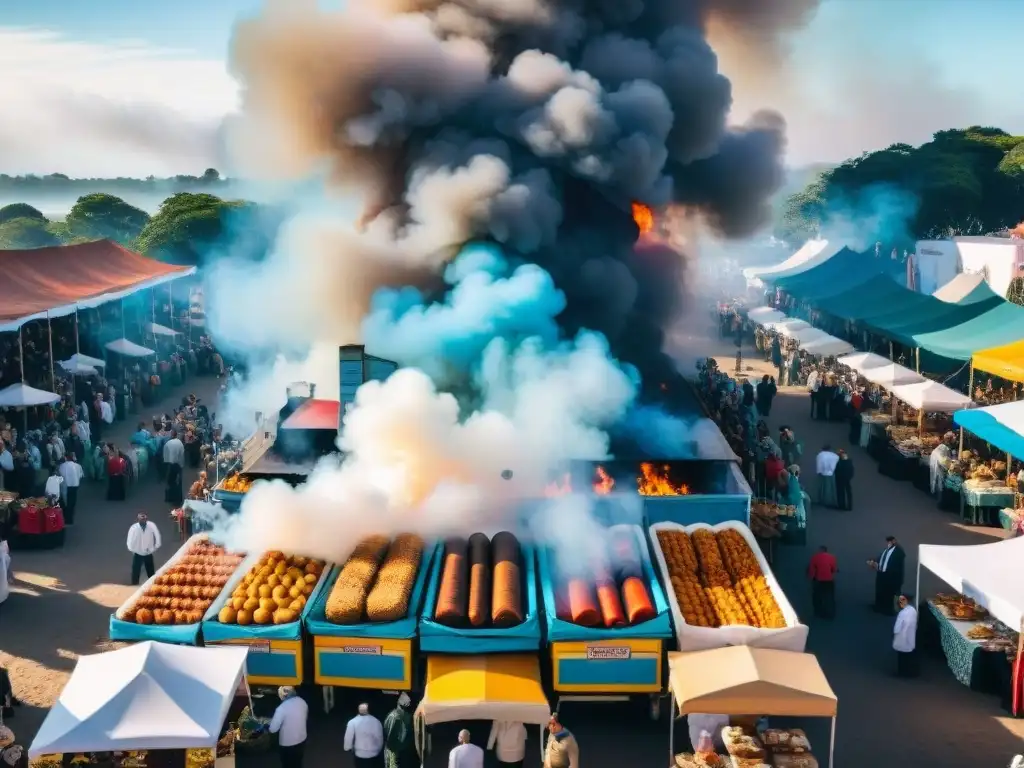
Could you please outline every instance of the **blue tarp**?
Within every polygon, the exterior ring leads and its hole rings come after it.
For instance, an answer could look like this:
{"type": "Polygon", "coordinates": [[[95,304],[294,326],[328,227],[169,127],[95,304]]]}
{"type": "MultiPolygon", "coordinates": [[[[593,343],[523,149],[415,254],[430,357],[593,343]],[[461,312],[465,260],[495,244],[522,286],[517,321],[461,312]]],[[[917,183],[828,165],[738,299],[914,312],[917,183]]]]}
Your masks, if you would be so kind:
{"type": "Polygon", "coordinates": [[[115,615],[111,615],[108,628],[109,636],[112,641],[128,642],[149,640],[182,645],[197,645],[201,625],[197,623],[185,625],[145,625],[119,620],[115,615]]]}
{"type": "Polygon", "coordinates": [[[302,625],[322,591],[331,569],[325,567],[317,584],[298,619],[288,624],[274,625],[253,625],[223,624],[219,622],[218,615],[237,585],[251,568],[262,560],[263,552],[249,556],[239,567],[225,586],[221,593],[208,610],[203,620],[202,626],[203,640],[209,642],[250,639],[291,640],[302,639],[302,625]]]}
{"type": "Polygon", "coordinates": [[[1019,459],[1024,457],[1024,401],[1001,404],[982,408],[960,410],[953,414],[954,423],[1001,450],[1019,459]]]}
{"type": "Polygon", "coordinates": [[[533,546],[521,542],[521,552],[524,568],[522,600],[524,604],[525,612],[523,623],[514,627],[500,628],[451,628],[433,620],[444,558],[444,546],[437,546],[419,628],[420,650],[430,653],[479,654],[506,652],[536,651],[541,647],[541,626],[538,608],[535,552],[533,546]]]}
{"type": "Polygon", "coordinates": [[[425,547],[419,571],[410,598],[407,615],[403,618],[394,622],[371,623],[370,622],[352,625],[341,625],[328,622],[325,614],[327,600],[343,566],[339,565],[334,567],[328,579],[305,619],[305,627],[313,636],[358,637],[397,639],[413,639],[416,635],[417,625],[428,578],[435,555],[436,545],[425,547]]]}
{"type": "Polygon", "coordinates": [[[628,638],[671,638],[673,634],[668,604],[651,562],[647,541],[640,526],[628,526],[636,533],[638,549],[642,559],[645,579],[657,616],[653,619],[637,625],[617,628],[595,628],[583,627],[557,618],[555,592],[554,555],[545,547],[537,551],[540,585],[542,591],[548,642],[563,642],[609,640],[628,638]]]}

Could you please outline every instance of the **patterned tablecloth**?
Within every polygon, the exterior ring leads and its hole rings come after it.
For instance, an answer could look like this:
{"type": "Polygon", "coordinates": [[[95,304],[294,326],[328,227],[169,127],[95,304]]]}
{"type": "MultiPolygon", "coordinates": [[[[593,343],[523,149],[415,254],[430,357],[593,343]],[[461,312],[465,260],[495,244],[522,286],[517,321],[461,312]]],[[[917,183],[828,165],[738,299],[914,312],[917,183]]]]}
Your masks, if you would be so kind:
{"type": "Polygon", "coordinates": [[[968,512],[972,523],[977,524],[980,517],[985,518],[988,514],[982,510],[994,509],[1000,509],[1013,506],[1015,502],[1015,492],[1011,489],[1004,487],[974,487],[971,482],[967,480],[961,488],[961,519],[966,519],[968,512]]]}
{"type": "Polygon", "coordinates": [[[938,606],[929,600],[928,608],[938,624],[940,643],[950,669],[958,681],[974,690],[989,691],[996,687],[993,677],[995,663],[1006,663],[1005,654],[993,651],[986,651],[981,648],[982,641],[976,641],[968,638],[966,633],[979,622],[961,621],[951,621],[938,606]]]}

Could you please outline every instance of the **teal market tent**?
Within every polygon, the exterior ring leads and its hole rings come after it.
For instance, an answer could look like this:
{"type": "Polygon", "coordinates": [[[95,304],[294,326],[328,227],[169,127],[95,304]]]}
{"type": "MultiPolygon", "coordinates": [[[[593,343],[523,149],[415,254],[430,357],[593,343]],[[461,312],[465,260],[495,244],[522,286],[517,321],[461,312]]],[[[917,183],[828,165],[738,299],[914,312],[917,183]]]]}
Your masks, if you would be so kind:
{"type": "Polygon", "coordinates": [[[1007,453],[1019,458],[1024,457],[1024,401],[1017,401],[981,408],[956,411],[953,416],[954,423],[988,443],[1007,453]]]}
{"type": "Polygon", "coordinates": [[[939,331],[910,334],[910,343],[933,355],[959,361],[969,361],[975,352],[1019,341],[1024,335],[1024,308],[1008,302],[1003,302],[991,309],[959,324],[939,331]]]}
{"type": "Polygon", "coordinates": [[[860,253],[846,247],[827,260],[808,270],[791,276],[764,276],[762,280],[798,296],[811,292],[824,286],[847,285],[860,274],[870,275],[879,272],[873,254],[860,253]]]}
{"type": "Polygon", "coordinates": [[[989,286],[982,273],[960,273],[947,283],[935,291],[932,295],[944,302],[965,305],[981,302],[995,298],[1001,298],[989,286]]]}
{"type": "Polygon", "coordinates": [[[937,332],[957,326],[989,311],[1006,302],[994,295],[990,298],[964,305],[947,303],[932,296],[921,294],[913,294],[919,299],[895,301],[886,313],[866,318],[866,324],[874,331],[904,345],[917,346],[915,335],[937,332]]]}

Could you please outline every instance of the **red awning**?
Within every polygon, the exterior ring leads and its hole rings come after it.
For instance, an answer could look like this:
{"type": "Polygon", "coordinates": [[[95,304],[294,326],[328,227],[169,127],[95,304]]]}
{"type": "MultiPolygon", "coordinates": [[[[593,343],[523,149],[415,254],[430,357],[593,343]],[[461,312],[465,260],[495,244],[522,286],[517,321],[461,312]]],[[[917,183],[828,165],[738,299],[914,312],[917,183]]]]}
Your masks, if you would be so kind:
{"type": "Polygon", "coordinates": [[[45,316],[48,311],[54,316],[71,313],[76,306],[94,306],[129,294],[135,291],[194,273],[196,268],[166,264],[135,253],[109,240],[103,240],[77,245],[59,246],[26,250],[0,250],[0,330],[13,330],[30,320],[45,316]]]}
{"type": "Polygon", "coordinates": [[[281,425],[280,429],[315,430],[337,430],[339,423],[340,401],[311,399],[305,402],[288,417],[281,425]]]}

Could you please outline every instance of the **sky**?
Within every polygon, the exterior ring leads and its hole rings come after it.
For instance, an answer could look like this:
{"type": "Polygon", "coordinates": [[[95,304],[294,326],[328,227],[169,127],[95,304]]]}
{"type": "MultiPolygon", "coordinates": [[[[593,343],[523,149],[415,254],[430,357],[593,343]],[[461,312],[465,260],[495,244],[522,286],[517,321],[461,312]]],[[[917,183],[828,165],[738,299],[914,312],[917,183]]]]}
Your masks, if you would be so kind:
{"type": "MultiPolygon", "coordinates": [[[[225,169],[221,122],[238,104],[238,85],[229,73],[229,48],[234,21],[259,9],[260,0],[0,0],[0,174],[63,173],[73,177],[154,176],[201,172],[209,166],[225,169]]],[[[778,72],[747,71],[741,56],[722,48],[720,68],[734,80],[734,117],[738,123],[758,108],[776,108],[787,120],[789,140],[787,160],[791,166],[835,162],[896,142],[921,143],[937,130],[981,124],[1024,134],[1024,88],[1017,74],[1024,70],[1024,50],[1013,31],[1024,28],[1024,3],[1017,0],[824,0],[808,26],[787,38],[788,59],[778,72]]],[[[344,0],[324,0],[323,4],[340,6],[344,0]]]]}

